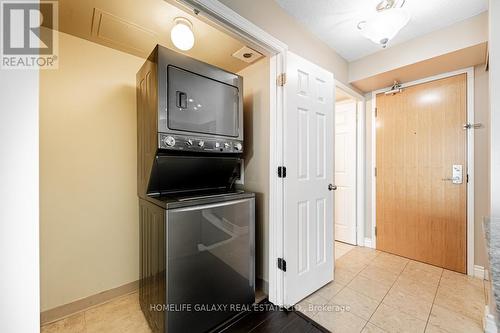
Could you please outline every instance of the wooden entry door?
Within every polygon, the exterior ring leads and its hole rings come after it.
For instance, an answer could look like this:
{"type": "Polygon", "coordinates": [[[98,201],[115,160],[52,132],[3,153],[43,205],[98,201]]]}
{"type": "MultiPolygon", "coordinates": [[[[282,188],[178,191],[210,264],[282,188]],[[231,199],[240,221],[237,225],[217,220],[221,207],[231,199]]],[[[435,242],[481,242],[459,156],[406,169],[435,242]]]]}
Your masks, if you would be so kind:
{"type": "Polygon", "coordinates": [[[467,166],[466,161],[467,152],[466,131],[462,128],[467,119],[467,78],[464,74],[405,88],[402,93],[394,95],[376,95],[377,116],[376,121],[376,203],[377,249],[459,272],[466,273],[467,166]],[[452,182],[453,166],[462,166],[462,184],[452,182]]]}

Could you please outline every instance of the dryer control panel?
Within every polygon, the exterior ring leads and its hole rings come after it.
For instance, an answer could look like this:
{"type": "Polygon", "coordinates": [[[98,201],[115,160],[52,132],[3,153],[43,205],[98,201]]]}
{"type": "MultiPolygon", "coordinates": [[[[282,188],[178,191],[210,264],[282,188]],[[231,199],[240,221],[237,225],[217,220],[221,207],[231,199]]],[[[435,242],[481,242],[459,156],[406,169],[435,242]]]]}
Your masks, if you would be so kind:
{"type": "Polygon", "coordinates": [[[159,148],[163,149],[181,151],[204,152],[221,153],[243,153],[243,142],[238,140],[233,140],[220,138],[204,137],[195,137],[160,133],[158,137],[159,143],[159,148]]]}

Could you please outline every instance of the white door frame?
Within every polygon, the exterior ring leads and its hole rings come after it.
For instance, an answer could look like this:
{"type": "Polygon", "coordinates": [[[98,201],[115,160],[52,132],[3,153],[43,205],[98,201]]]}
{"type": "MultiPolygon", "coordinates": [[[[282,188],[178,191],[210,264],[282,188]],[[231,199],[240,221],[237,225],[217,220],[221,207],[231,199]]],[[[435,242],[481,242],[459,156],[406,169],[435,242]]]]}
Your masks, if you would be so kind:
{"type": "MultiPolygon", "coordinates": [[[[474,275],[474,129],[467,130],[467,174],[469,177],[467,185],[467,275],[474,275]]],[[[445,73],[406,83],[402,84],[403,88],[433,81],[462,74],[467,74],[467,122],[474,125],[474,68],[470,67],[463,69],[445,73]]],[[[371,196],[372,204],[372,247],[376,249],[376,237],[375,233],[376,223],[376,180],[375,176],[376,158],[376,119],[375,115],[376,105],[376,95],[384,92],[390,89],[390,87],[377,90],[372,93],[372,110],[371,114],[372,120],[371,134],[372,138],[371,177],[372,190],[371,196]]]]}
{"type": "Polygon", "coordinates": [[[263,30],[228,7],[216,0],[177,0],[189,8],[199,10],[196,14],[220,25],[238,37],[246,41],[251,45],[255,45],[270,54],[270,89],[270,111],[269,115],[270,129],[270,157],[269,220],[269,252],[268,256],[269,262],[269,293],[268,297],[271,302],[277,305],[284,305],[284,272],[277,268],[277,258],[283,257],[283,237],[284,233],[283,216],[283,179],[275,176],[277,168],[283,164],[283,118],[285,107],[284,88],[278,86],[276,80],[278,73],[284,73],[286,69],[286,57],[288,46],[263,30]]]}
{"type": "Polygon", "coordinates": [[[365,242],[365,169],[366,165],[365,152],[365,119],[366,115],[365,110],[366,105],[364,96],[360,94],[350,87],[337,80],[335,82],[336,87],[348,93],[357,103],[356,126],[356,140],[357,142],[356,165],[356,241],[358,246],[370,246],[369,242],[365,242]]]}

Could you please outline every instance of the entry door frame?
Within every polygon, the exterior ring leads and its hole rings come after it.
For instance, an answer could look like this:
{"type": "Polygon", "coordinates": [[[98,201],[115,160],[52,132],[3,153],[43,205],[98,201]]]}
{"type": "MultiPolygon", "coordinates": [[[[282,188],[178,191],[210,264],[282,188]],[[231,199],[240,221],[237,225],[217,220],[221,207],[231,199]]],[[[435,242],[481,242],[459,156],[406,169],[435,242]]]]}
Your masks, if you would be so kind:
{"type": "Polygon", "coordinates": [[[356,181],[356,216],[355,220],[356,224],[356,246],[370,246],[369,239],[365,238],[365,198],[366,194],[365,177],[365,169],[366,165],[365,154],[365,131],[366,114],[365,110],[366,106],[366,101],[365,97],[350,87],[337,80],[335,80],[336,89],[342,90],[351,96],[351,97],[356,103],[356,181]]]}
{"type": "MultiPolygon", "coordinates": [[[[467,275],[482,275],[475,272],[474,255],[474,127],[467,131],[467,174],[469,177],[467,185],[467,275]]],[[[376,161],[376,119],[375,115],[376,107],[376,98],[377,94],[384,93],[392,88],[389,87],[377,90],[372,92],[371,115],[371,135],[372,139],[371,146],[371,184],[372,191],[371,195],[372,207],[372,231],[372,240],[371,247],[376,248],[376,189],[376,179],[375,175],[376,161]]],[[[467,74],[467,123],[474,124],[474,67],[470,67],[459,70],[445,73],[402,84],[402,88],[405,88],[454,76],[462,74],[467,74]]]]}
{"type": "Polygon", "coordinates": [[[283,240],[284,234],[284,193],[283,178],[277,178],[277,167],[283,165],[283,152],[284,132],[283,127],[286,104],[284,87],[278,84],[278,75],[286,72],[286,62],[288,46],[217,0],[164,0],[194,12],[197,16],[209,23],[214,23],[236,38],[244,40],[249,45],[264,53],[270,57],[270,104],[269,121],[270,125],[269,178],[269,193],[268,258],[268,300],[279,306],[283,306],[285,289],[284,280],[284,272],[277,267],[277,258],[284,258],[284,252],[283,240]]]}

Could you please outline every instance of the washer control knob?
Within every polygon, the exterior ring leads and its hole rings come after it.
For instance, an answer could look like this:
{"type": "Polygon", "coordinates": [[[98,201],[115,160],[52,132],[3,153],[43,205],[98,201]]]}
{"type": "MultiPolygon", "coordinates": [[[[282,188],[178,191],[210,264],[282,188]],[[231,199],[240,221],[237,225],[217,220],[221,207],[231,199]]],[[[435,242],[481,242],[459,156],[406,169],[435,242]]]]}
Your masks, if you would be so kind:
{"type": "Polygon", "coordinates": [[[201,148],[203,148],[205,144],[206,143],[202,140],[201,139],[198,143],[198,146],[201,148]]]}
{"type": "Polygon", "coordinates": [[[174,146],[176,142],[175,138],[171,136],[168,136],[163,138],[163,141],[167,146],[172,147],[174,146]]]}
{"type": "Polygon", "coordinates": [[[240,151],[242,150],[242,144],[238,142],[238,143],[235,144],[234,147],[235,150],[240,151]]]}
{"type": "Polygon", "coordinates": [[[193,141],[190,139],[189,138],[186,142],[187,147],[188,146],[192,146],[193,145],[193,141]]]}
{"type": "Polygon", "coordinates": [[[230,144],[228,143],[224,143],[224,148],[229,149],[230,148],[230,144]]]}
{"type": "Polygon", "coordinates": [[[220,148],[220,143],[218,142],[215,143],[215,148],[220,148]]]}

